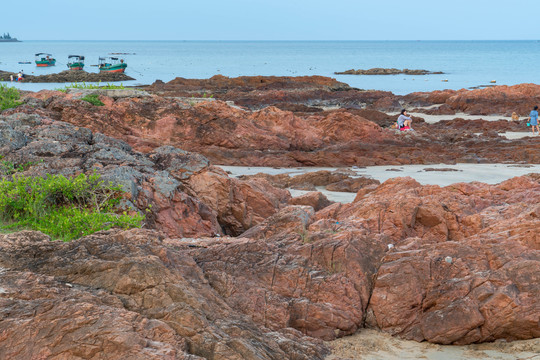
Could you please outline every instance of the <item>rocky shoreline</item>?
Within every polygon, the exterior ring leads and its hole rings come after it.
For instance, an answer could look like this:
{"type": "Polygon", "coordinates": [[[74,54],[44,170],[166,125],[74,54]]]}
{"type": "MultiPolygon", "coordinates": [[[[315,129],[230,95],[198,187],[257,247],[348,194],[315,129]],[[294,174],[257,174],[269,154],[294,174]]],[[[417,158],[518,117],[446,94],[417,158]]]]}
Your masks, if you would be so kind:
{"type": "Polygon", "coordinates": [[[504,117],[510,110],[523,113],[540,99],[540,86],[531,84],[475,90],[446,91],[398,96],[388,92],[359,90],[325,77],[252,77],[230,78],[219,76],[204,80],[178,79],[145,87],[145,92],[131,90],[93,91],[104,106],[96,106],[81,100],[82,92],[43,91],[24,94],[20,106],[0,112],[0,156],[27,176],[94,174],[123,186],[122,211],[147,215],[143,229],[102,231],[67,243],[52,242],[46,234],[31,230],[0,235],[0,358],[163,359],[270,359],[313,360],[349,356],[352,344],[332,355],[333,341],[369,328],[404,339],[451,345],[534,339],[539,337],[540,259],[539,227],[540,174],[533,173],[494,184],[458,183],[447,186],[423,185],[409,177],[395,177],[383,182],[355,176],[345,170],[290,176],[260,174],[236,178],[215,165],[268,166],[272,167],[479,163],[540,164],[540,138],[504,139],[497,131],[527,131],[520,122],[482,120],[482,113],[504,117]],[[391,128],[395,109],[403,107],[433,113],[466,112],[480,119],[428,123],[415,116],[415,132],[401,133],[391,128]],[[315,188],[320,187],[356,194],[351,204],[331,202],[315,188]],[[286,188],[298,188],[312,191],[294,198],[286,188]]]}
{"type": "MultiPolygon", "coordinates": [[[[33,75],[25,74],[23,82],[34,83],[66,83],[89,82],[111,82],[135,80],[135,79],[123,73],[90,73],[83,70],[66,70],[59,73],[33,76],[33,75]]],[[[0,70],[0,81],[8,81],[12,76],[15,81],[17,78],[17,73],[9,72],[0,70]]]]}

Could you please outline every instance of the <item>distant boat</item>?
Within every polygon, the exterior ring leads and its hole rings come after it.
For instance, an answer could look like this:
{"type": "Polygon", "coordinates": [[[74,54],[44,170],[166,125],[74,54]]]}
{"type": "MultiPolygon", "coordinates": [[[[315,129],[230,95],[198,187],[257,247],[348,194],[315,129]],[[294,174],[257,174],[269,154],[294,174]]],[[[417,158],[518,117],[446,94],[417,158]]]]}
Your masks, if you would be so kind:
{"type": "Polygon", "coordinates": [[[7,34],[3,34],[3,36],[0,36],[0,42],[21,42],[16,38],[12,38],[8,32],[7,34]]]}
{"type": "Polygon", "coordinates": [[[19,61],[18,64],[30,64],[33,62],[29,61],[19,61]]]}
{"type": "Polygon", "coordinates": [[[98,67],[100,71],[100,72],[123,73],[124,73],[125,70],[127,66],[123,59],[119,59],[118,57],[100,57],[99,59],[99,63],[98,67]]]}
{"type": "Polygon", "coordinates": [[[68,61],[67,65],[70,70],[83,70],[84,66],[84,61],[85,57],[80,55],[69,55],[68,57],[68,61]]]}
{"type": "Polygon", "coordinates": [[[37,67],[44,67],[55,66],[56,61],[57,60],[53,58],[51,54],[45,53],[38,53],[36,54],[35,55],[35,62],[37,67]]]}

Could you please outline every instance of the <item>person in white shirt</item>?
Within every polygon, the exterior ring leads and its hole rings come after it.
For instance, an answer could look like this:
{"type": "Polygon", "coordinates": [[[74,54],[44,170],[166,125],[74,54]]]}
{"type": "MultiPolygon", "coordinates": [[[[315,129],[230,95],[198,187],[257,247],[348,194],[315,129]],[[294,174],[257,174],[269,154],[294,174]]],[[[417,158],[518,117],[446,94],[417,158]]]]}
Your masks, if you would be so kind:
{"type": "Polygon", "coordinates": [[[398,129],[401,129],[405,127],[410,127],[408,128],[412,129],[411,125],[412,123],[412,118],[410,117],[405,109],[404,108],[401,112],[401,113],[397,120],[398,129]]]}

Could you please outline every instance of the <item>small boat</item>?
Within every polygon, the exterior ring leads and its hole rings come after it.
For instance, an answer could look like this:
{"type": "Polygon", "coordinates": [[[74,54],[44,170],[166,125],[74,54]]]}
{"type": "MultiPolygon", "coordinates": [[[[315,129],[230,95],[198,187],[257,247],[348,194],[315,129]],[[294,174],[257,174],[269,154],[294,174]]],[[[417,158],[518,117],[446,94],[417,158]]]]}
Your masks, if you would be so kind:
{"type": "Polygon", "coordinates": [[[127,66],[123,59],[119,59],[118,57],[100,57],[99,59],[99,63],[98,67],[100,71],[100,72],[104,72],[123,73],[125,70],[127,66]]]}
{"type": "Polygon", "coordinates": [[[37,67],[44,67],[55,66],[56,61],[57,60],[53,58],[51,54],[45,53],[38,53],[36,54],[35,55],[35,62],[37,67]]]}
{"type": "Polygon", "coordinates": [[[85,57],[80,55],[70,55],[68,56],[68,60],[67,67],[71,70],[83,70],[84,66],[84,61],[85,57]]]}

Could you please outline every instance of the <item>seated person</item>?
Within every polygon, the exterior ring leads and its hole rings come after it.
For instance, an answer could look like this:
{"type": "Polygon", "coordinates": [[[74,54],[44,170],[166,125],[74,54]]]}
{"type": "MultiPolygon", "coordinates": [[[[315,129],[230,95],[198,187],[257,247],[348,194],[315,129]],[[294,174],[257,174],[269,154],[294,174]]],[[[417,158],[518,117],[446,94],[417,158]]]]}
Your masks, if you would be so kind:
{"type": "Polygon", "coordinates": [[[401,112],[401,113],[397,120],[397,128],[400,130],[405,129],[403,128],[412,129],[411,125],[412,123],[412,118],[408,116],[408,114],[406,110],[404,108],[401,112]]]}

